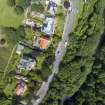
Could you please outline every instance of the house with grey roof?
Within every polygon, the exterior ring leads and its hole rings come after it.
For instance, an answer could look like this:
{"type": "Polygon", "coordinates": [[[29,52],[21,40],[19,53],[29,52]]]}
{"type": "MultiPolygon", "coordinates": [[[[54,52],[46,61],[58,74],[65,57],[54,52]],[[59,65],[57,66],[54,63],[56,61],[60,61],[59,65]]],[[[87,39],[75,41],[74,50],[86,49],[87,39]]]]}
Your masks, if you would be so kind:
{"type": "Polygon", "coordinates": [[[26,56],[22,56],[24,57],[20,60],[20,64],[18,66],[19,70],[20,69],[30,70],[28,71],[32,70],[35,66],[36,64],[36,60],[33,58],[26,56]]]}
{"type": "Polygon", "coordinates": [[[55,18],[53,17],[47,17],[46,16],[45,21],[41,29],[42,32],[49,36],[49,37],[53,35],[55,30],[55,18]]]}

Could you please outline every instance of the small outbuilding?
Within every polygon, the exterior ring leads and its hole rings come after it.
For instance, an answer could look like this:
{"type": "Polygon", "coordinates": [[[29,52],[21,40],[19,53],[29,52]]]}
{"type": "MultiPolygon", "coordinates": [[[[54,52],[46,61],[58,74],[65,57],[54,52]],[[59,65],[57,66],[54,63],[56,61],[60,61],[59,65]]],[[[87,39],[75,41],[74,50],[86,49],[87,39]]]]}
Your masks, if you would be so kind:
{"type": "Polygon", "coordinates": [[[21,55],[22,51],[24,48],[24,46],[19,44],[18,43],[16,50],[16,54],[21,55]]]}

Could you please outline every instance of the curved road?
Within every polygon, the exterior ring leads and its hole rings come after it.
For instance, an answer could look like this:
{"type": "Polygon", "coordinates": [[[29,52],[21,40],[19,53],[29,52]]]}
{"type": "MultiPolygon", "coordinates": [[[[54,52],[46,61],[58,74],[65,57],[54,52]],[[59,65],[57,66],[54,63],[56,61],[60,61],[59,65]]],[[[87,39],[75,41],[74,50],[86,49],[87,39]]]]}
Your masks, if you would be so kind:
{"type": "Polygon", "coordinates": [[[65,46],[65,42],[68,42],[69,36],[69,35],[73,30],[73,25],[75,17],[75,15],[77,12],[76,4],[80,1],[78,0],[70,0],[72,4],[72,11],[67,13],[66,20],[64,28],[63,36],[61,40],[58,45],[57,49],[55,53],[55,60],[53,64],[53,68],[52,73],[49,77],[47,81],[48,82],[43,82],[42,86],[41,87],[38,91],[36,95],[38,98],[37,100],[33,98],[31,101],[32,105],[38,105],[40,104],[47,93],[48,89],[49,91],[49,86],[53,80],[55,73],[56,75],[59,71],[59,66],[62,60],[64,55],[65,55],[67,48],[67,46],[65,46]]]}

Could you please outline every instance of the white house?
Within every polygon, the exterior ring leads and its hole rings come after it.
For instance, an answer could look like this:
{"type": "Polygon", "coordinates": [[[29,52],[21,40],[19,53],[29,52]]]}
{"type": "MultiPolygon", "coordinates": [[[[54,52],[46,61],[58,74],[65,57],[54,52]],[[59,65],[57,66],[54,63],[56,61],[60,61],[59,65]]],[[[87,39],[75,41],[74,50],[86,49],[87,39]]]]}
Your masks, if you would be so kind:
{"type": "Polygon", "coordinates": [[[48,12],[52,15],[55,15],[57,11],[57,4],[55,2],[51,1],[49,1],[48,8],[47,7],[48,12]]]}
{"type": "Polygon", "coordinates": [[[55,26],[55,18],[53,17],[46,17],[45,21],[41,29],[41,31],[48,35],[48,36],[52,36],[54,34],[55,26]]]}
{"type": "Polygon", "coordinates": [[[58,5],[61,5],[61,0],[49,0],[53,2],[54,2],[58,5]]]}

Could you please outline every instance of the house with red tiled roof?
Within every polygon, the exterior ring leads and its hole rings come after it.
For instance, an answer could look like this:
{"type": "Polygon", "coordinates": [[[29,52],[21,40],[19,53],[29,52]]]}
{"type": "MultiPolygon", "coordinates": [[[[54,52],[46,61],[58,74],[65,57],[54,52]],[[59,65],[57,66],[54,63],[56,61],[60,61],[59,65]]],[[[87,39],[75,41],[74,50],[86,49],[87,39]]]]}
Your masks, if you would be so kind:
{"type": "Polygon", "coordinates": [[[21,81],[17,84],[16,88],[15,93],[17,96],[23,96],[26,90],[27,90],[27,86],[25,82],[23,80],[19,80],[21,81]]]}
{"type": "Polygon", "coordinates": [[[41,49],[44,50],[48,48],[50,41],[50,39],[45,36],[41,35],[43,36],[37,37],[37,41],[36,39],[34,46],[36,46],[41,49]]]}

